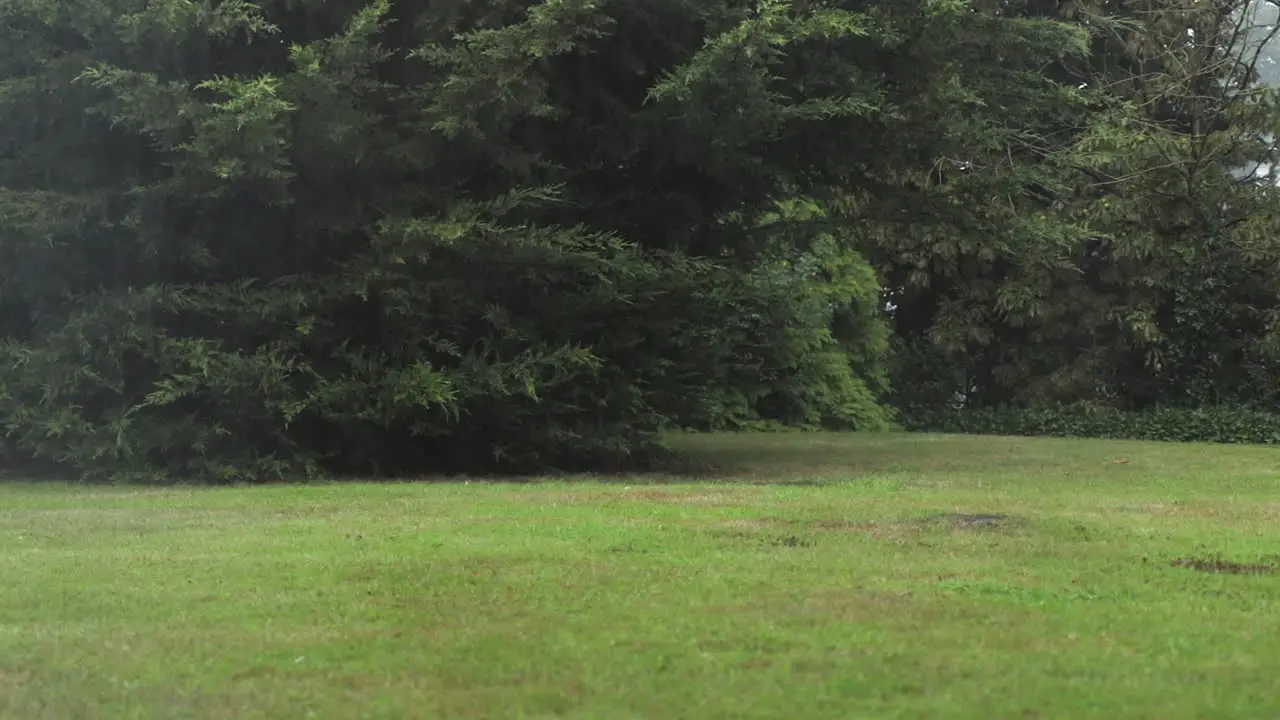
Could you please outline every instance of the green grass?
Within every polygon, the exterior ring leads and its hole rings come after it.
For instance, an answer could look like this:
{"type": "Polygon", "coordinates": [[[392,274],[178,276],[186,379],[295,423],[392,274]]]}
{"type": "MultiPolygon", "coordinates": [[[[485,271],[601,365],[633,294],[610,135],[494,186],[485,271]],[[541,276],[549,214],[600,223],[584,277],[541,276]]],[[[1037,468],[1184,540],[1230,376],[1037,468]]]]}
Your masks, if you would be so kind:
{"type": "Polygon", "coordinates": [[[1258,565],[1280,554],[1280,450],[1270,448],[908,435],[781,435],[682,437],[680,444],[729,473],[700,480],[641,478],[525,484],[375,484],[167,490],[40,485],[0,485],[0,717],[41,718],[682,718],[1280,718],[1280,575],[1203,573],[1170,563],[1190,555],[1258,565]],[[989,528],[928,519],[942,513],[1004,513],[1015,519],[989,528]]]}

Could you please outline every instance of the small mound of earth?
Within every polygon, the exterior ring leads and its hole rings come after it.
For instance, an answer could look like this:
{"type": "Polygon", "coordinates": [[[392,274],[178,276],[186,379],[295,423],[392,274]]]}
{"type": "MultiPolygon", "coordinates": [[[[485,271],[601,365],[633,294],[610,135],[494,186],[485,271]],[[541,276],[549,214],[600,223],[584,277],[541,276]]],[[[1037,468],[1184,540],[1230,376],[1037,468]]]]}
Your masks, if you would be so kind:
{"type": "Polygon", "coordinates": [[[1021,522],[1021,518],[1005,514],[983,514],[947,513],[927,517],[923,520],[932,523],[943,523],[962,528],[991,528],[1012,526],[1021,522]]]}

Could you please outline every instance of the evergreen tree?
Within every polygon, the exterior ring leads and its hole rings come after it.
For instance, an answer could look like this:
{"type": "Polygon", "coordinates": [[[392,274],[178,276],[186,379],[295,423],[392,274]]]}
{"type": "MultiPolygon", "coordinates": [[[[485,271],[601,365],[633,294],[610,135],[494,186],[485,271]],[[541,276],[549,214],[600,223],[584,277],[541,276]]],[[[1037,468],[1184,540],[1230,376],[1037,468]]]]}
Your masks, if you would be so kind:
{"type": "Polygon", "coordinates": [[[1008,4],[1006,12],[1017,16],[1063,18],[1091,31],[1091,52],[1083,59],[1068,58],[1048,68],[1047,76],[1079,90],[1082,110],[1061,114],[1027,137],[1034,151],[1027,160],[1042,169],[1040,201],[1062,230],[1055,243],[979,244],[959,255],[929,244],[915,257],[899,254],[881,263],[890,274],[905,278],[896,321],[903,347],[895,377],[900,403],[937,406],[959,395],[970,406],[1088,401],[1127,407],[1223,402],[1271,404],[1275,398],[1276,217],[1280,217],[1276,187],[1250,171],[1275,162],[1276,92],[1256,82],[1272,30],[1255,25],[1248,2],[1008,4]],[[942,265],[922,277],[909,275],[923,261],[942,265]],[[972,269],[984,252],[1002,261],[972,269]]]}
{"type": "Polygon", "coordinates": [[[144,0],[81,0],[0,5],[0,138],[0,319],[0,405],[10,460],[46,462],[92,479],[245,479],[321,470],[372,472],[610,467],[644,461],[666,425],[730,426],[773,416],[783,421],[883,425],[887,417],[875,402],[875,282],[854,254],[829,263],[812,240],[762,225],[785,202],[824,185],[808,175],[821,147],[796,148],[812,126],[831,138],[876,109],[837,77],[806,89],[807,74],[775,78],[785,48],[861,38],[886,24],[874,14],[820,6],[616,2],[471,3],[144,0]],[[852,336],[832,333],[835,313],[854,317],[852,336]],[[860,342],[874,351],[851,363],[838,350],[860,342]],[[816,285],[806,263],[820,262],[827,281],[816,285]]]}

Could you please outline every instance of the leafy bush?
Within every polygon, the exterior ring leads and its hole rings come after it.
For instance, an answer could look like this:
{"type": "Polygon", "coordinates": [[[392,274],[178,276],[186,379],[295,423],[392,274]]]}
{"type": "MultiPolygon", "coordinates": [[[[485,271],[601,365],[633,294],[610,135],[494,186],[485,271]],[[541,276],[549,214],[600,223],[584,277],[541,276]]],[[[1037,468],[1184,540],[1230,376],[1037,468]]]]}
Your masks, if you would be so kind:
{"type": "Polygon", "coordinates": [[[900,423],[907,430],[968,434],[1060,437],[1252,444],[1280,444],[1280,414],[1221,406],[1194,409],[1164,408],[1145,411],[1126,411],[1092,405],[1077,404],[1062,406],[1019,409],[913,410],[902,412],[900,423]]]}

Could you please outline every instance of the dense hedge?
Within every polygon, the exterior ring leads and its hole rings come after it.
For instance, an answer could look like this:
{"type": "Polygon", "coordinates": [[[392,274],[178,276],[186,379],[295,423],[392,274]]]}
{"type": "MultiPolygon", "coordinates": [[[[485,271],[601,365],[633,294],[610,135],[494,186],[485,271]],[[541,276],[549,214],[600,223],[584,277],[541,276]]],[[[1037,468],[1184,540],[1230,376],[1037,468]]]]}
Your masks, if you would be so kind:
{"type": "Polygon", "coordinates": [[[902,412],[900,422],[906,430],[970,434],[1061,437],[1253,444],[1280,444],[1280,414],[1228,407],[1211,407],[1195,409],[1167,408],[1136,412],[1086,405],[1020,409],[918,410],[902,412]]]}

